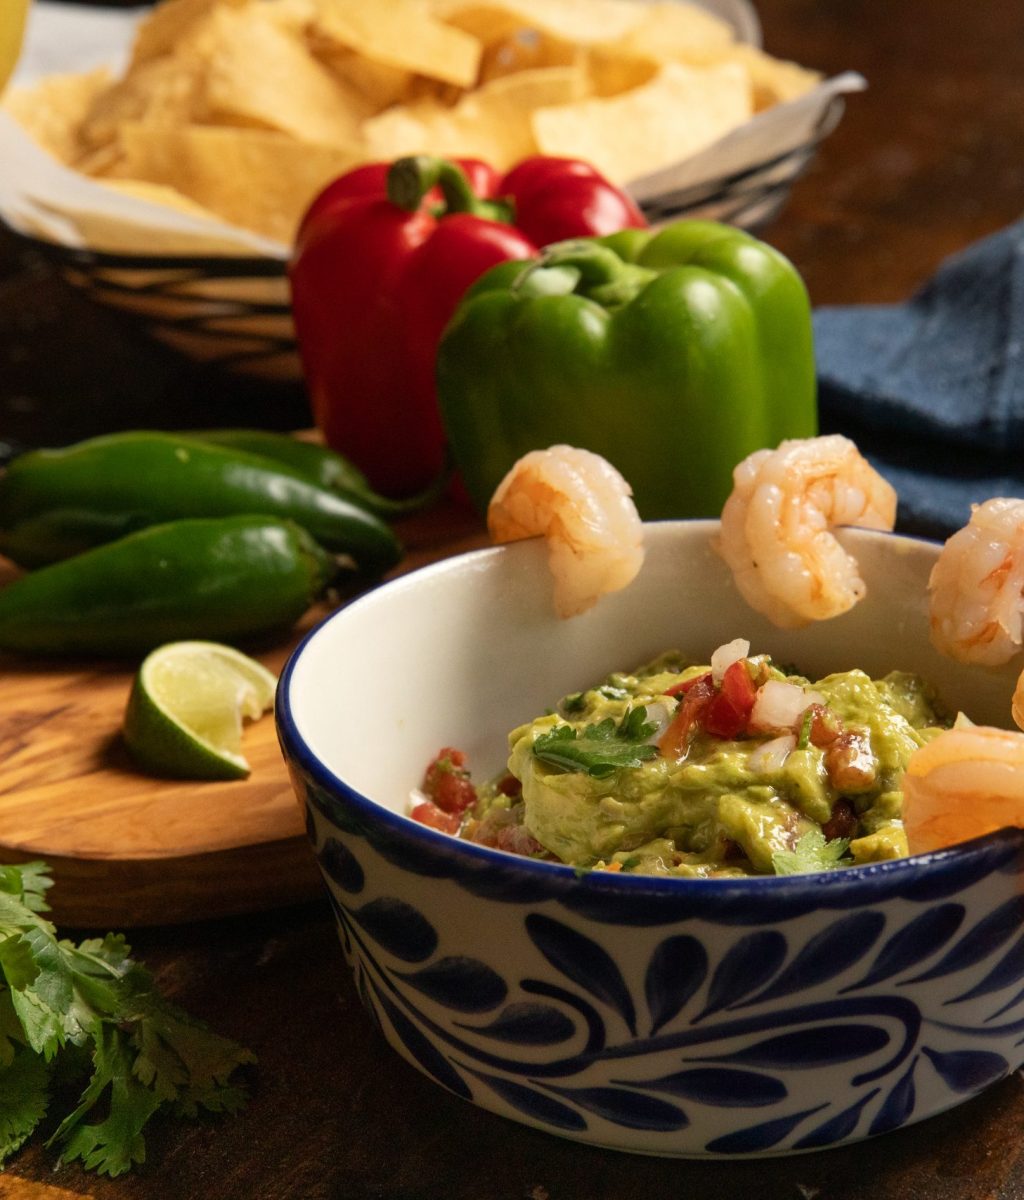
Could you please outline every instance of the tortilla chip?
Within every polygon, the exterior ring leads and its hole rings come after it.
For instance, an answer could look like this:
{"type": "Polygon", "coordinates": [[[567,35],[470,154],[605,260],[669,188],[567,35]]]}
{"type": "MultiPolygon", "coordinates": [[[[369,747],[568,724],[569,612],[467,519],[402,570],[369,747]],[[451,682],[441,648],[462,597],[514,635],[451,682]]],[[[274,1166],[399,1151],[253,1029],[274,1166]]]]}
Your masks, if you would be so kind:
{"type": "Polygon", "coordinates": [[[116,178],[102,179],[102,185],[123,194],[167,207],[187,215],[215,220],[220,220],[215,213],[197,203],[174,188],[148,181],[116,178]]]}
{"type": "Polygon", "coordinates": [[[311,56],[299,36],[267,19],[241,10],[222,10],[214,15],[215,39],[210,48],[205,87],[205,120],[212,124],[240,124],[281,131],[304,141],[358,145],[360,123],[371,111],[352,88],[347,87],[311,56]]]}
{"type": "Polygon", "coordinates": [[[317,14],[317,0],[268,0],[258,10],[261,16],[283,28],[306,36],[317,14]]]}
{"type": "Polygon", "coordinates": [[[394,108],[366,122],[363,128],[371,157],[389,159],[406,154],[427,153],[458,157],[480,157],[502,171],[537,151],[530,114],[543,105],[560,104],[585,95],[585,73],[573,67],[529,71],[502,77],[467,95],[452,109],[432,101],[394,108]]]}
{"type": "Polygon", "coordinates": [[[607,47],[625,55],[646,56],[661,62],[687,60],[691,53],[716,47],[723,50],[735,45],[735,31],[729,23],[703,8],[674,0],[662,0],[654,3],[642,4],[642,19],[624,36],[607,47]]]}
{"type": "Polygon", "coordinates": [[[474,36],[485,45],[505,39],[524,29],[533,30],[580,45],[621,39],[642,21],[644,6],[631,0],[492,0],[435,0],[434,11],[446,21],[474,36]]]}
{"type": "Polygon", "coordinates": [[[587,68],[590,79],[590,90],[594,96],[601,97],[615,96],[650,83],[658,74],[661,64],[652,58],[641,55],[625,55],[618,52],[611,52],[602,47],[595,47],[587,54],[587,68]]]}
{"type": "Polygon", "coordinates": [[[131,66],[162,55],[171,53],[220,7],[248,7],[252,0],[164,0],[152,8],[138,26],[132,50],[131,66]]]}
{"type": "Polygon", "coordinates": [[[123,176],[164,184],[173,188],[232,223],[286,243],[291,242],[301,216],[317,193],[332,179],[362,160],[350,149],[301,142],[282,133],[240,128],[207,127],[163,128],[130,123],[122,127],[121,140],[124,153],[123,176]]]}
{"type": "Polygon", "coordinates": [[[76,171],[95,178],[101,178],[116,174],[123,161],[123,156],[119,139],[93,149],[85,151],[73,164],[76,171]]]}
{"type": "Polygon", "coordinates": [[[734,48],[733,55],[734,60],[742,63],[750,73],[755,111],[761,111],[774,105],[795,99],[817,86],[822,80],[822,74],[790,61],[776,59],[753,46],[741,45],[734,48]]]}
{"type": "Polygon", "coordinates": [[[447,82],[460,87],[470,87],[476,82],[481,52],[480,42],[462,31],[438,21],[416,0],[320,0],[313,28],[318,36],[339,47],[355,51],[373,61],[447,82]]]}
{"type": "Polygon", "coordinates": [[[120,125],[127,121],[159,125],[183,125],[194,117],[201,103],[205,66],[199,60],[189,57],[170,56],[146,61],[133,69],[122,79],[94,97],[82,121],[81,136],[84,147],[93,150],[115,143],[120,125]]]}
{"type": "Polygon", "coordinates": [[[322,43],[312,27],[310,37],[311,49],[349,93],[358,98],[358,108],[368,115],[373,115],[392,105],[411,99],[417,80],[423,79],[410,71],[363,57],[353,50],[338,47],[330,43],[322,43]]]}
{"type": "Polygon", "coordinates": [[[90,72],[48,76],[31,85],[12,88],[4,97],[2,106],[32,137],[38,144],[63,163],[72,165],[80,157],[83,147],[80,126],[83,118],[96,98],[110,86],[111,77],[107,68],[99,68],[90,72]]]}
{"type": "Polygon", "coordinates": [[[586,61],[586,51],[580,46],[553,36],[530,30],[517,30],[507,38],[491,41],[485,47],[480,66],[480,83],[484,84],[494,79],[528,70],[567,66],[582,68],[586,61]]]}
{"type": "Polygon", "coordinates": [[[748,73],[738,63],[725,63],[706,68],[693,68],[671,63],[665,65],[651,83],[608,99],[592,98],[575,104],[537,109],[532,118],[537,145],[543,154],[584,158],[613,181],[623,184],[699,152],[748,118],[753,110],[748,73]]]}

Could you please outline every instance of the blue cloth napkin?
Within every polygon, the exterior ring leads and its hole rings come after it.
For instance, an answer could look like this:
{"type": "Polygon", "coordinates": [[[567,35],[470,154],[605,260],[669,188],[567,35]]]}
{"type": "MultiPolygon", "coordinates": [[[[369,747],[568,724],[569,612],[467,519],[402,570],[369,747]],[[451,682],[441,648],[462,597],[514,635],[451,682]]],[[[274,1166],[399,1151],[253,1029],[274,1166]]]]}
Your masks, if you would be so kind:
{"type": "Polygon", "coordinates": [[[972,504],[998,495],[1024,497],[1024,219],[945,260],[931,280],[905,304],[817,308],[814,317],[822,431],[846,433],[899,493],[898,530],[941,539],[967,522],[972,504]]]}

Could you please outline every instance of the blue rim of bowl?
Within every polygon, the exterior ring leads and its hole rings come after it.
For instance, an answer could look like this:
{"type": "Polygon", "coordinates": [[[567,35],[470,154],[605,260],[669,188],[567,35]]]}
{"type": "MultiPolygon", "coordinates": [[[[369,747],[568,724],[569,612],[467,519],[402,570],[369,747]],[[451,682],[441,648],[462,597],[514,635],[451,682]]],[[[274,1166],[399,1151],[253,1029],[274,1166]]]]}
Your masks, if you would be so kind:
{"type": "MultiPolygon", "coordinates": [[[[300,734],[292,709],[290,695],[293,673],[312,641],[327,624],[345,617],[348,612],[372,602],[384,591],[409,585],[410,579],[441,573],[477,559],[514,551],[514,544],[472,550],[417,569],[377,587],[329,615],[307,632],[292,652],[280,675],[275,698],[275,721],[283,751],[327,793],[338,792],[364,818],[405,839],[441,853],[466,858],[467,864],[490,864],[506,872],[517,869],[538,880],[569,882],[605,891],[684,898],[709,897],[712,888],[715,896],[724,900],[751,889],[782,897],[808,887],[840,887],[885,881],[894,885],[927,867],[929,874],[970,868],[976,859],[987,859],[1000,850],[1024,852],[1024,828],[1005,828],[941,850],[828,871],[779,876],[757,876],[696,879],[579,869],[565,864],[533,859],[477,844],[433,829],[377,803],[357,790],[324,764],[300,734]]],[[[930,542],[926,539],[887,531],[869,531],[913,542],[930,542]]],[[[664,523],[702,524],[696,520],[664,523]]]]}

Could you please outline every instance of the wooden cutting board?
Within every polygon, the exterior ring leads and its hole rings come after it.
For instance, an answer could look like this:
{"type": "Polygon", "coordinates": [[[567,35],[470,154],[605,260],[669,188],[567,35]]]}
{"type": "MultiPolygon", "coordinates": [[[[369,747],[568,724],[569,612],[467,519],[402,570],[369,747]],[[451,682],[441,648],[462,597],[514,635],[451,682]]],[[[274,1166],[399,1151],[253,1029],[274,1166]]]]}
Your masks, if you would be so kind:
{"type": "MultiPolygon", "coordinates": [[[[56,882],[49,895],[53,918],[62,926],[110,929],[170,923],[262,910],[315,897],[321,885],[269,714],[246,728],[242,747],[253,771],[244,781],[201,783],[151,778],[135,768],[120,738],[121,720],[137,661],[36,661],[0,656],[0,863],[46,859],[56,882]]],[[[486,541],[476,517],[452,504],[403,522],[398,531],[409,551],[396,574],[486,541]]],[[[286,642],[253,654],[277,673],[304,632],[329,611],[323,605],[311,611],[286,642]]],[[[14,567],[0,558],[0,585],[16,576],[14,567]]]]}

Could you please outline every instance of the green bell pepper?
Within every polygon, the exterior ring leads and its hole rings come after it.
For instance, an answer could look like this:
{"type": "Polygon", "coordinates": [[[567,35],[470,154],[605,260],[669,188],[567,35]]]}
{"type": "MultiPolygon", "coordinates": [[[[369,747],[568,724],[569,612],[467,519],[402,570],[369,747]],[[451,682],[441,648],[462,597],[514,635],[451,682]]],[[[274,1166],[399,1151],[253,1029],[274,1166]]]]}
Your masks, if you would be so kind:
{"type": "Polygon", "coordinates": [[[499,264],[470,288],[439,345],[436,377],[442,416],[452,453],[472,500],[482,511],[508,468],[525,452],[564,442],[597,452],[617,467],[632,487],[640,514],[646,519],[718,515],[731,489],[733,467],[753,450],[817,432],[816,385],[810,307],[806,289],[794,266],[774,248],[735,228],[710,222],[684,221],[658,231],[630,230],[600,238],[555,243],[534,260],[499,264]]]}

